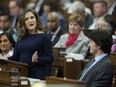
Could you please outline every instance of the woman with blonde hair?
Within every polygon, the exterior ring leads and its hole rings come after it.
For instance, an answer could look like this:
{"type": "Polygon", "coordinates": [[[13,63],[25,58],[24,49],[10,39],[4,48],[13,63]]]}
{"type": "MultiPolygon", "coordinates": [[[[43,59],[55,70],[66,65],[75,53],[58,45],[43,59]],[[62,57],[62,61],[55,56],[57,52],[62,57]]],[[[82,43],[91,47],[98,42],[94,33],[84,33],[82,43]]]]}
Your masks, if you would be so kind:
{"type": "Polygon", "coordinates": [[[55,46],[56,47],[61,47],[66,48],[66,53],[81,53],[83,49],[83,47],[87,47],[87,43],[89,39],[87,39],[89,38],[85,36],[82,30],[82,27],[84,20],[82,16],[78,14],[74,14],[70,16],[68,21],[69,23],[68,25],[68,29],[69,33],[65,34],[60,37],[60,39],[55,46]]]}

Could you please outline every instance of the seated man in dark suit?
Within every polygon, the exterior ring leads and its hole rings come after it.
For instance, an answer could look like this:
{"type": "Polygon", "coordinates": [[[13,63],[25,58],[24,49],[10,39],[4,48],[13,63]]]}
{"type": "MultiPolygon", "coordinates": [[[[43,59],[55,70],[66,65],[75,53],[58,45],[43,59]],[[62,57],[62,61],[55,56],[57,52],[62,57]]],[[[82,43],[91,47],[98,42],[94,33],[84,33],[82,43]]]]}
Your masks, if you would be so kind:
{"type": "Polygon", "coordinates": [[[17,39],[18,37],[16,33],[12,27],[11,24],[11,16],[10,15],[6,13],[2,13],[1,15],[0,13],[0,34],[4,32],[8,32],[13,38],[16,43],[17,41],[17,39]]]}
{"type": "Polygon", "coordinates": [[[112,38],[109,32],[104,30],[95,30],[90,33],[90,38],[88,46],[90,47],[90,54],[91,52],[94,56],[95,54],[95,58],[90,61],[85,67],[83,71],[81,73],[77,78],[78,81],[85,81],[86,83],[86,87],[110,87],[112,82],[113,74],[113,66],[111,62],[111,61],[108,56],[110,53],[111,48],[112,44],[112,38]]]}
{"type": "Polygon", "coordinates": [[[65,33],[65,29],[62,29],[61,25],[60,27],[60,22],[58,16],[59,15],[55,12],[50,12],[47,16],[47,33],[50,37],[52,42],[52,46],[56,46],[55,45],[58,41],[59,40],[61,35],[65,33]]]}

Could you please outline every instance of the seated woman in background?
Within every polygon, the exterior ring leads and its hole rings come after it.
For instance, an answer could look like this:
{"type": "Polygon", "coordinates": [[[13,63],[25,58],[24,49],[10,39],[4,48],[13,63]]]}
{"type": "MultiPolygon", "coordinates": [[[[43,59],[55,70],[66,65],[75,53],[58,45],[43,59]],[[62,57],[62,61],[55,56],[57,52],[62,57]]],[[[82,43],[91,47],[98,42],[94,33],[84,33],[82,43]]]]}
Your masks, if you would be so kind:
{"type": "Polygon", "coordinates": [[[83,21],[84,21],[83,17],[81,15],[77,14],[74,14],[70,16],[68,22],[69,22],[68,27],[68,31],[70,32],[61,36],[59,41],[56,43],[55,47],[61,47],[66,48],[66,53],[81,53],[83,49],[84,46],[85,48],[85,45],[87,49],[87,45],[89,39],[87,38],[89,37],[85,36],[82,30],[83,21]]]}
{"type": "Polygon", "coordinates": [[[0,59],[7,59],[5,58],[9,57],[13,55],[15,42],[10,34],[6,32],[2,32],[4,33],[0,34],[0,59]]]}

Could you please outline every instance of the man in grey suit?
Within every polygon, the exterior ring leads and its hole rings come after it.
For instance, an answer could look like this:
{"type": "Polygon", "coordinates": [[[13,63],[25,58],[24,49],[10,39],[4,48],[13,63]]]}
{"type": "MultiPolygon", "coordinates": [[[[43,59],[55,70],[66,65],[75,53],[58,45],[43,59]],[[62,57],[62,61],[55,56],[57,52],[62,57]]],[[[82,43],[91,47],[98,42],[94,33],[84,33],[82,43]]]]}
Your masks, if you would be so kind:
{"type": "Polygon", "coordinates": [[[110,87],[112,83],[113,73],[113,66],[110,59],[109,59],[108,55],[110,54],[110,50],[112,45],[112,38],[109,32],[104,30],[95,30],[90,33],[90,38],[88,46],[90,47],[90,54],[91,52],[94,56],[95,54],[95,58],[90,61],[85,67],[83,71],[81,73],[77,78],[77,80],[81,81],[85,81],[86,83],[86,87],[110,87]]]}

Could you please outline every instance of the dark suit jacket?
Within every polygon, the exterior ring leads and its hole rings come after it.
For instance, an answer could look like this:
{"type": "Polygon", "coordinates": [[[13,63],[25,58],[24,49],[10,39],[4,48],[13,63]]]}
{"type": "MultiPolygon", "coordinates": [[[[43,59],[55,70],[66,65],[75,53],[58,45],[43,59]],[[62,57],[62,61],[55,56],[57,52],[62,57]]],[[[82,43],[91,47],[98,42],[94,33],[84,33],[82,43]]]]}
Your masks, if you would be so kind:
{"type": "Polygon", "coordinates": [[[65,31],[64,30],[60,28],[60,29],[56,36],[52,42],[52,46],[54,46],[59,40],[61,35],[65,34],[65,31]]]}
{"type": "Polygon", "coordinates": [[[93,23],[93,19],[94,19],[93,15],[91,15],[87,13],[87,15],[85,17],[84,21],[84,25],[83,25],[85,29],[88,29],[91,24],[93,23]]]}
{"type": "Polygon", "coordinates": [[[104,17],[105,21],[106,21],[110,24],[112,29],[114,29],[114,24],[115,24],[113,20],[107,15],[104,17]]]}
{"type": "Polygon", "coordinates": [[[113,66],[109,58],[107,57],[109,56],[105,56],[105,57],[95,64],[85,75],[82,80],[86,82],[86,87],[110,87],[112,82],[113,74],[113,66]]]}
{"type": "MultiPolygon", "coordinates": [[[[59,40],[61,35],[65,34],[67,32],[60,27],[60,29],[56,36],[52,42],[52,46],[56,46],[55,45],[59,40]]],[[[46,32],[50,38],[51,39],[52,39],[52,35],[53,31],[52,33],[50,30],[46,32]]]]}

